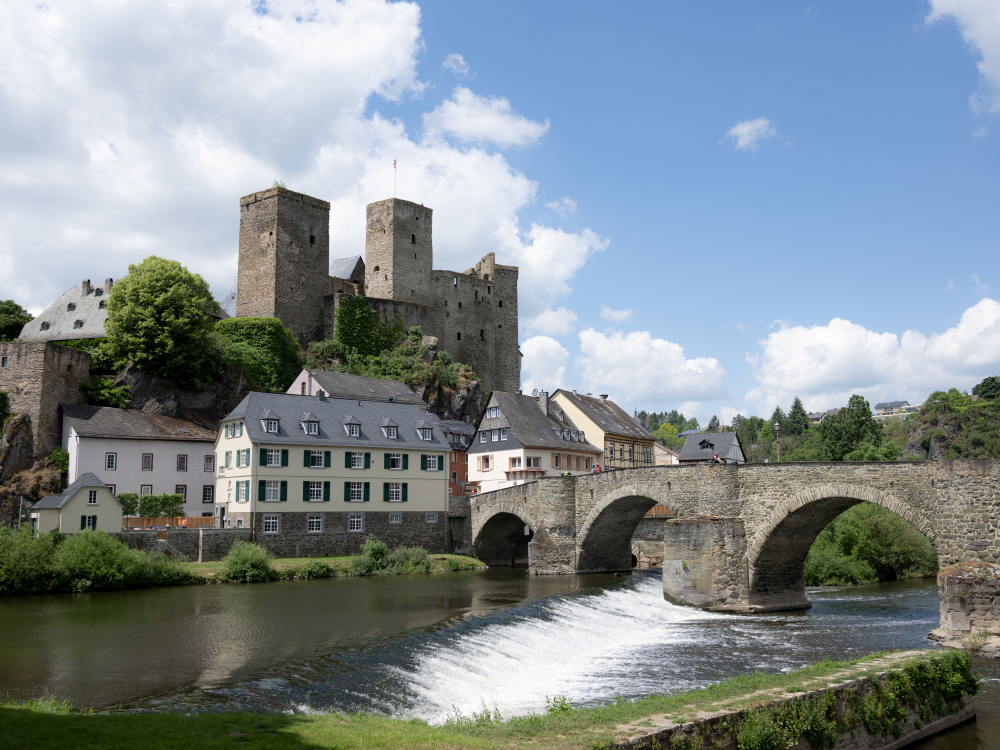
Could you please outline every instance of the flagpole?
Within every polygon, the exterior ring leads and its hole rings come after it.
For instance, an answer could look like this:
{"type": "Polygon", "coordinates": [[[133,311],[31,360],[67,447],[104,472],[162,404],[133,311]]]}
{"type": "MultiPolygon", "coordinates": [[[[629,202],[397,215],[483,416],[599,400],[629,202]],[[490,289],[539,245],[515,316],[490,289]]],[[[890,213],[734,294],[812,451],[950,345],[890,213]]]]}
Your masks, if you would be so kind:
{"type": "Polygon", "coordinates": [[[396,197],[397,185],[397,174],[396,159],[393,160],[394,176],[394,198],[396,197]]]}

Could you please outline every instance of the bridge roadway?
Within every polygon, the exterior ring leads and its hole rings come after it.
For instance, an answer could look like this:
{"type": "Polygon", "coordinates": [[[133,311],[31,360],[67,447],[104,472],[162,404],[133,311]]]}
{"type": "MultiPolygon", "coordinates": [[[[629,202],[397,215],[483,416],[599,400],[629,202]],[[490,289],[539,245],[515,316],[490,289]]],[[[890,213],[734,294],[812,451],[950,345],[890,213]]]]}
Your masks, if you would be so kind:
{"type": "Polygon", "coordinates": [[[511,564],[514,559],[527,557],[530,569],[537,574],[631,570],[630,540],[635,527],[648,510],[659,502],[676,516],[664,526],[664,592],[678,602],[731,611],[767,611],[808,607],[802,571],[807,551],[821,530],[840,513],[860,502],[869,502],[891,510],[924,534],[937,549],[942,567],[966,560],[1000,561],[1000,459],[904,462],[864,462],[725,465],[696,464],[642,468],[571,477],[553,477],[470,497],[471,532],[475,554],[489,564],[511,564]]]}

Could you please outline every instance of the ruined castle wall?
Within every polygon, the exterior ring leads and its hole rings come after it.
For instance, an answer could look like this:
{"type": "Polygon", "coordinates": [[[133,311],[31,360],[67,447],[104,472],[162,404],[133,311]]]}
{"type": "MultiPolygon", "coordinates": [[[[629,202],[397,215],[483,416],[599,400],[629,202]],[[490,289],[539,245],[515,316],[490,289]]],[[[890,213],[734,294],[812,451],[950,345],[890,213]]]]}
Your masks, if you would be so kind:
{"type": "Polygon", "coordinates": [[[304,343],[322,336],[321,317],[324,297],[330,293],[329,260],[329,202],[281,188],[272,189],[241,197],[237,307],[237,317],[277,317],[304,343]]]}
{"type": "Polygon", "coordinates": [[[0,367],[0,389],[8,394],[9,408],[12,413],[24,413],[30,417],[33,454],[36,459],[46,455],[61,444],[62,420],[60,410],[60,403],[76,404],[83,398],[78,386],[90,378],[90,353],[47,342],[0,342],[0,362],[6,356],[6,367],[0,367]]]}
{"type": "Polygon", "coordinates": [[[369,297],[426,304],[431,304],[429,284],[432,262],[432,210],[415,203],[398,199],[389,199],[368,204],[366,219],[366,292],[369,297]]]}

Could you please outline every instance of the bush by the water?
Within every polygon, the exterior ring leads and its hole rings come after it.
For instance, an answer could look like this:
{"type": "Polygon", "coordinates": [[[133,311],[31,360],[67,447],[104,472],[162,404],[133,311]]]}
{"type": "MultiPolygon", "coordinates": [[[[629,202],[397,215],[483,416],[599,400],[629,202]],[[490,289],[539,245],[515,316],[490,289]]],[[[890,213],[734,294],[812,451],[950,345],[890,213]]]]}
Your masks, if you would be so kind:
{"type": "Polygon", "coordinates": [[[57,532],[36,537],[32,529],[25,527],[21,529],[0,528],[0,595],[52,592],[116,590],[185,583],[192,580],[192,575],[161,552],[147,552],[129,549],[124,543],[102,531],[81,531],[65,537],[57,532]]]}
{"type": "Polygon", "coordinates": [[[296,578],[305,580],[330,577],[336,574],[336,570],[326,563],[320,560],[310,560],[298,566],[295,570],[294,574],[296,578]]]}
{"type": "Polygon", "coordinates": [[[272,558],[266,549],[254,543],[237,540],[222,560],[224,568],[219,578],[231,582],[247,583],[269,581],[277,579],[278,575],[272,564],[272,558]]]}
{"type": "Polygon", "coordinates": [[[361,554],[353,558],[351,562],[350,574],[354,576],[376,575],[380,573],[396,575],[426,572],[432,572],[434,566],[425,549],[417,547],[410,548],[401,547],[391,552],[386,544],[370,535],[363,545],[361,554]]]}
{"type": "Polygon", "coordinates": [[[851,508],[832,521],[820,534],[811,547],[805,563],[805,584],[810,585],[852,585],[933,576],[938,570],[937,553],[926,537],[897,515],[879,506],[863,503],[851,508]]]}

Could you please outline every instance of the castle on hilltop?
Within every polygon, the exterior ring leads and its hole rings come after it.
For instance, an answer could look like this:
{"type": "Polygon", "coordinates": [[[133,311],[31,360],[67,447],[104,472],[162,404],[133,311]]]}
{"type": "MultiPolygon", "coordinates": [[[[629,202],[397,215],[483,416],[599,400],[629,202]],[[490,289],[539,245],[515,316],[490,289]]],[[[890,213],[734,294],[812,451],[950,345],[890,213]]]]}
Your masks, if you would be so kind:
{"type": "Polygon", "coordinates": [[[241,198],[237,292],[223,303],[224,310],[235,317],[278,317],[303,343],[333,337],[334,313],[345,295],[364,295],[370,307],[391,319],[398,314],[406,326],[420,326],[425,334],[438,338],[438,351],[447,351],[453,360],[471,366],[482,381],[484,391],[517,391],[520,387],[520,354],[518,343],[517,267],[496,264],[494,253],[487,254],[473,268],[460,272],[433,269],[432,232],[433,209],[394,197],[367,205],[365,261],[359,255],[335,260],[331,266],[329,256],[329,202],[277,187],[241,198]]]}

